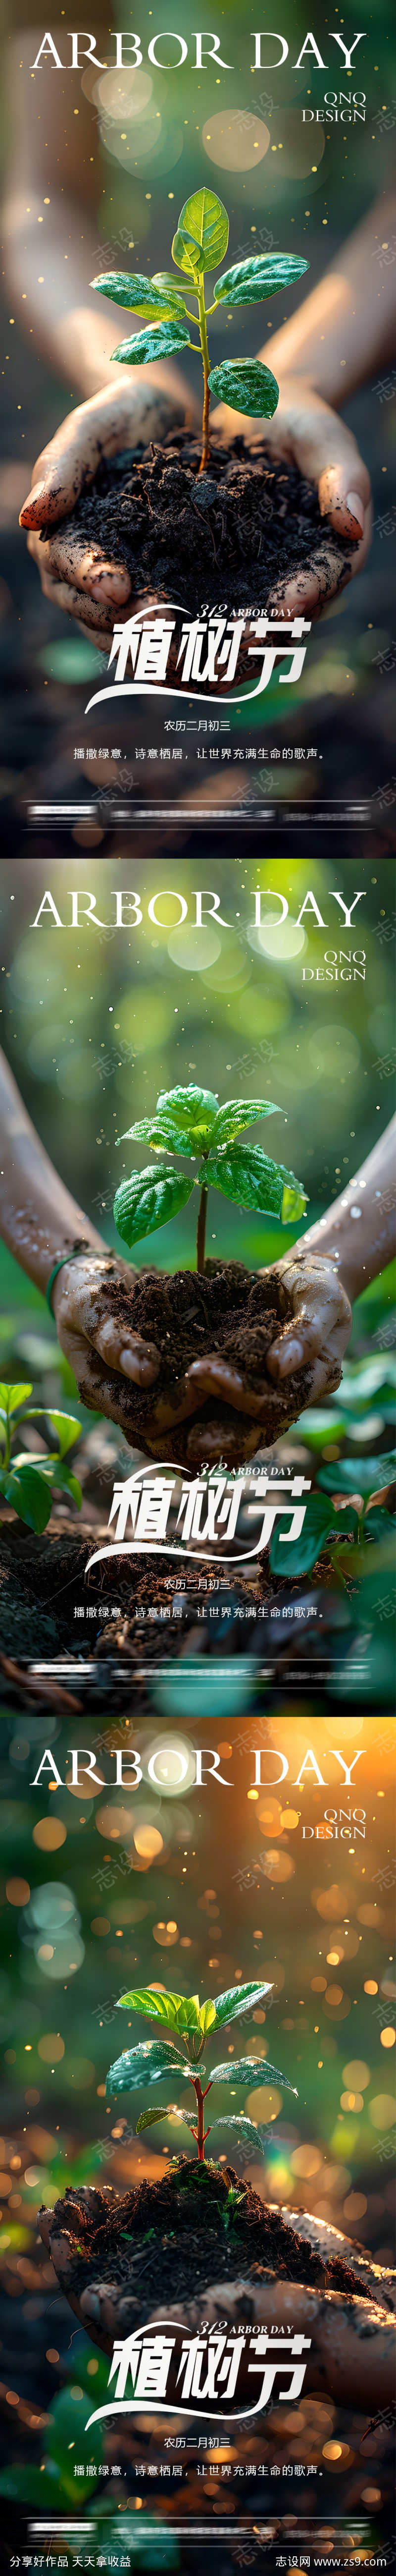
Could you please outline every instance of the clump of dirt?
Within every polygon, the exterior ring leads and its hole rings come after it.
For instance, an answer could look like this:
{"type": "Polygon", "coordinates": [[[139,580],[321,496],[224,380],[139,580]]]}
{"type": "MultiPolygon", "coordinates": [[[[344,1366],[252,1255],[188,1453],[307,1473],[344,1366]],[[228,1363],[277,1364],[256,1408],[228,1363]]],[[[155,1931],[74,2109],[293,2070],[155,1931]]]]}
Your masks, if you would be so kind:
{"type": "Polygon", "coordinates": [[[122,2305],[123,2333],[129,2332],[158,2306],[194,2298],[210,2280],[257,2280],[268,2269],[279,2278],[370,2299],[372,2294],[345,2259],[335,2256],[325,2260],[284,2221],[279,2211],[268,2208],[248,2180],[241,2181],[233,2168],[210,2161],[203,2163],[180,2156],[155,2184],[145,2180],[119,2200],[112,2192],[107,2195],[95,2190],[79,2202],[78,2192],[68,2191],[55,2210],[56,2232],[66,2227],[71,2239],[69,2293],[79,2302],[85,2290],[107,2283],[122,2305]]]}
{"type": "MultiPolygon", "coordinates": [[[[101,1303],[119,1326],[134,1330],[160,1352],[160,1369],[154,1384],[145,1390],[120,1377],[117,1381],[117,1398],[126,1439],[149,1456],[191,1468],[205,1461],[205,1435],[208,1431],[208,1463],[215,1454],[232,1467],[242,1464],[249,1450],[273,1444],[308,1403],[313,1381],[313,1369],[305,1365],[279,1387],[266,1374],[266,1353],[287,1315],[287,1300],[281,1277],[273,1272],[258,1276],[235,1261],[222,1266],[208,1260],[203,1272],[180,1271],[172,1275],[147,1267],[128,1284],[110,1264],[101,1283],[101,1303]],[[216,1396],[200,1402],[198,1388],[196,1402],[183,1421],[176,1420],[190,1363],[209,1352],[217,1354],[243,1377],[252,1400],[249,1416],[216,1396]],[[214,1453],[213,1442],[218,1434],[218,1447],[214,1453]]],[[[99,1406],[102,1365],[91,1352],[87,1382],[80,1381],[80,1393],[88,1405],[99,1406]]]]}
{"type": "Polygon", "coordinates": [[[77,502],[73,523],[88,545],[97,545],[107,560],[121,561],[129,570],[133,594],[168,599],[193,616],[204,602],[213,607],[225,595],[230,609],[265,609],[272,589],[309,561],[321,542],[320,607],[331,587],[330,566],[326,564],[326,536],[333,566],[336,543],[342,581],[349,578],[354,543],[343,537],[335,539],[331,523],[320,515],[317,489],[261,439],[251,449],[240,434],[227,447],[213,436],[208,469],[200,476],[200,444],[181,429],[163,446],[138,447],[101,461],[93,485],[77,502]]]}

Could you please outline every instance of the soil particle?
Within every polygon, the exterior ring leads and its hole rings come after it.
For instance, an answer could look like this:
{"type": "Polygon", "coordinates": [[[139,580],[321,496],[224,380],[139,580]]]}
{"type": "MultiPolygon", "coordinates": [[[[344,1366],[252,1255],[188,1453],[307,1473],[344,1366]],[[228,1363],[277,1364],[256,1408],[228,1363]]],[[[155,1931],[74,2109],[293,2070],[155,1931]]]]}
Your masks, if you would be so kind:
{"type": "Polygon", "coordinates": [[[154,2185],[145,2180],[119,2200],[114,2194],[90,2193],[89,2203],[78,2200],[78,2192],[68,2191],[54,2213],[59,2232],[66,2226],[72,2240],[69,2288],[78,2299],[96,2283],[109,2283],[121,2301],[124,2331],[150,2314],[154,2305],[192,2298],[211,2280],[257,2280],[268,2271],[283,2279],[370,2299],[371,2293],[347,2262],[335,2255],[324,2262],[277,2212],[269,2209],[248,2180],[241,2181],[232,2167],[180,2157],[154,2185]],[[229,2202],[230,2191],[239,2197],[229,2202]]]}
{"type": "Polygon", "coordinates": [[[146,594],[175,602],[192,617],[205,601],[212,608],[225,594],[230,610],[265,609],[270,594],[300,566],[310,564],[320,545],[320,607],[333,583],[334,554],[339,558],[339,585],[350,577],[353,544],[346,538],[335,538],[331,523],[320,515],[316,488],[262,440],[249,447],[241,434],[227,447],[212,438],[209,473],[199,478],[200,446],[182,430],[174,432],[165,446],[138,447],[101,461],[92,487],[77,502],[73,523],[87,544],[97,546],[105,560],[121,561],[130,574],[132,592],[142,598],[146,594]]]}
{"type": "MultiPolygon", "coordinates": [[[[268,1409],[265,1405],[265,1362],[268,1349],[288,1311],[282,1281],[273,1274],[257,1277],[235,1261],[221,1267],[209,1261],[202,1274],[184,1271],[169,1275],[154,1269],[143,1269],[130,1284],[114,1275],[102,1284],[102,1303],[121,1327],[132,1329],[158,1349],[161,1367],[153,1387],[141,1389],[120,1377],[118,1402],[123,1414],[123,1429],[128,1442],[154,1457],[191,1468],[198,1461],[203,1464],[205,1431],[220,1427],[222,1459],[233,1467],[243,1462],[246,1452],[246,1415],[215,1395],[180,1422],[163,1423],[163,1404],[178,1411],[186,1372],[191,1362],[212,1351],[245,1376],[248,1389],[258,1397],[257,1423],[253,1407],[248,1426],[257,1430],[254,1445],[271,1446],[309,1401],[313,1371],[306,1365],[279,1388],[268,1378],[268,1409]]],[[[97,1403],[91,1375],[86,1388],[81,1381],[79,1390],[88,1404],[97,1403]]]]}

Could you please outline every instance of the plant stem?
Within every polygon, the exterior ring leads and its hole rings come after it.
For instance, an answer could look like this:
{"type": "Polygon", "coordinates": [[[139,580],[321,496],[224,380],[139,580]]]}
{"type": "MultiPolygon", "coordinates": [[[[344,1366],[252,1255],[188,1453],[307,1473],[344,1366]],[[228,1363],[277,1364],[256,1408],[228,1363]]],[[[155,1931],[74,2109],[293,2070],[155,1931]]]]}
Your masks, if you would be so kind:
{"type": "Polygon", "coordinates": [[[204,2144],[209,2131],[204,2129],[204,2100],[206,2097],[206,2093],[210,2088],[210,2083],[205,2089],[205,2093],[203,2093],[199,2077],[193,2079],[197,2105],[197,2132],[198,2160],[204,2163],[204,2144]]]}
{"type": "Polygon", "coordinates": [[[200,1198],[197,1231],[197,1272],[203,1272],[205,1265],[205,1246],[206,1220],[208,1192],[204,1185],[201,1189],[200,1198]]]}
{"type": "Polygon", "coordinates": [[[204,282],[200,278],[198,291],[199,309],[199,324],[204,380],[204,396],[202,426],[202,452],[199,473],[203,472],[207,466],[210,458],[209,417],[210,392],[209,387],[209,360],[204,293],[204,282]]]}

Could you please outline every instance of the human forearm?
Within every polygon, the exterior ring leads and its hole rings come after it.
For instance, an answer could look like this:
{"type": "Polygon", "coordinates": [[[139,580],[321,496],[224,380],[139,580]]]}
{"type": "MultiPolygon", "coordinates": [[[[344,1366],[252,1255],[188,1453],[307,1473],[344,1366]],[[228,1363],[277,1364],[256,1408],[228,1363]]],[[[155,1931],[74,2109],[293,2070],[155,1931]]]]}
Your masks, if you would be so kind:
{"type": "Polygon", "coordinates": [[[367,1159],[324,1216],[303,1235],[293,1247],[293,1258],[305,1259],[312,1252],[328,1261],[334,1258],[340,1279],[351,1303],[389,1262],[394,1251],[396,1194],[395,1172],[396,1116],[391,1122],[367,1159]]]}
{"type": "Polygon", "coordinates": [[[394,349],[394,291],[392,266],[381,266],[378,256],[382,243],[388,243],[395,225],[396,201],[391,196],[380,205],[375,204],[369,214],[348,239],[324,277],[299,306],[293,317],[272,337],[267,337],[258,355],[269,364],[278,382],[303,376],[335,410],[348,401],[356,388],[389,361],[394,349]]]}
{"type": "Polygon", "coordinates": [[[0,1057],[0,1115],[3,1171],[2,1186],[1,1231],[4,1240],[29,1277],[44,1293],[53,1267],[81,1237],[91,1250],[106,1250],[101,1237],[62,1182],[45,1151],[29,1117],[5,1057],[0,1057]]]}

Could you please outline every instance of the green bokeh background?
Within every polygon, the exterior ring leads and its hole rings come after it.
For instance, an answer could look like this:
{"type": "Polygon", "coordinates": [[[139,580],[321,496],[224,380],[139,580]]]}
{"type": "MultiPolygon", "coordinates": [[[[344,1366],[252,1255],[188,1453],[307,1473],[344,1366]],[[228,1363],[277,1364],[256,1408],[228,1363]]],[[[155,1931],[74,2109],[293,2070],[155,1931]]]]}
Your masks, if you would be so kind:
{"type": "MultiPolygon", "coordinates": [[[[179,1082],[205,1083],[221,1098],[260,1096],[276,1100],[280,1113],[265,1126],[265,1146],[295,1171],[308,1191],[308,1225],[343,1190],[391,1115],[394,950],[388,866],[347,862],[212,859],[208,866],[169,856],[163,861],[99,860],[88,848],[82,860],[19,864],[11,885],[6,868],[2,873],[3,1006],[2,1041],[45,1148],[71,1190],[108,1241],[115,1241],[112,1201],[124,1169],[144,1167],[150,1159],[147,1147],[118,1145],[117,1138],[136,1118],[152,1111],[159,1091],[179,1082]],[[324,950],[366,953],[366,981],[302,981],[303,969],[323,967],[324,950]],[[81,929],[59,928],[44,912],[38,930],[33,927],[48,882],[63,925],[71,921],[71,887],[78,889],[81,929]],[[349,907],[364,878],[365,892],[348,933],[342,933],[342,915],[331,897],[335,885],[349,907]],[[132,889],[143,916],[141,924],[115,931],[115,888],[122,888],[125,925],[133,921],[132,889]],[[299,930],[295,927],[309,887],[327,928],[322,932],[308,911],[299,930]],[[270,897],[281,895],[290,908],[284,929],[266,934],[266,918],[281,919],[281,906],[270,897]],[[263,937],[251,930],[256,888],[262,888],[263,937]],[[90,892],[95,895],[99,927],[83,918],[90,892]],[[195,930],[197,886],[201,886],[203,928],[195,930]],[[215,892],[223,926],[210,917],[215,892]],[[189,908],[180,925],[180,896],[189,908]],[[157,922],[147,915],[155,896],[157,922]]],[[[293,1230],[235,1208],[216,1195],[209,1204],[207,1253],[263,1262],[293,1240],[293,1230]]],[[[159,1237],[137,1246],[137,1259],[172,1268],[195,1261],[193,1211],[190,1205],[159,1237]]],[[[16,1299],[27,1313],[44,1305],[3,1254],[3,1299],[16,1299]]]]}

